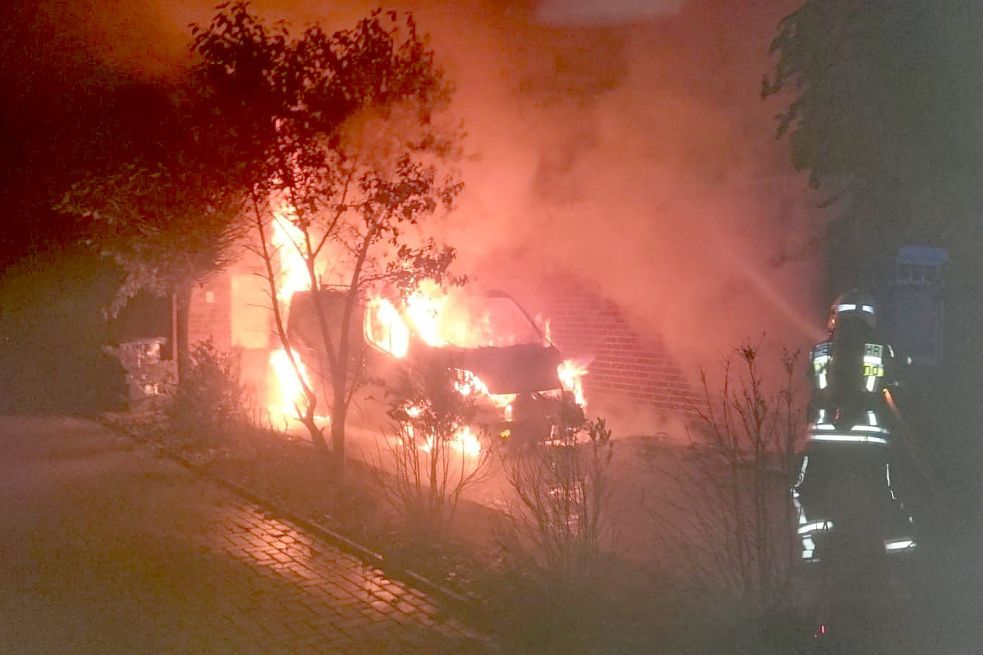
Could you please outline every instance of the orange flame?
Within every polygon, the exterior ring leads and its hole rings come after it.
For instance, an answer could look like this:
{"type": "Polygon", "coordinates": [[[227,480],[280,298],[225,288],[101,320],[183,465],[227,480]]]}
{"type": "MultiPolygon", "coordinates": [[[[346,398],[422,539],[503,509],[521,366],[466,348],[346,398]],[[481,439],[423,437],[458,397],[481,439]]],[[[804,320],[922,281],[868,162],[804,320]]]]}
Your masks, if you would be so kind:
{"type": "Polygon", "coordinates": [[[410,333],[409,328],[397,309],[388,299],[377,296],[367,302],[365,321],[365,335],[368,341],[397,358],[404,358],[408,354],[410,342],[410,333]]]}
{"type": "Polygon", "coordinates": [[[417,289],[406,299],[406,313],[420,338],[429,346],[436,347],[446,345],[448,341],[443,333],[442,325],[447,304],[447,297],[433,280],[424,280],[419,284],[417,289]]]}
{"type": "MultiPolygon", "coordinates": [[[[285,304],[284,314],[289,314],[289,304],[295,292],[311,289],[311,282],[306,263],[300,249],[303,237],[302,231],[293,224],[286,213],[278,212],[274,217],[270,239],[278,257],[277,296],[275,301],[285,304]]],[[[308,402],[300,379],[309,384],[308,373],[295,350],[292,356],[297,365],[296,371],[283,347],[271,353],[269,360],[273,381],[269,396],[268,407],[271,417],[277,417],[285,424],[297,419],[308,402]]]]}
{"type": "Polygon", "coordinates": [[[493,394],[482,380],[472,372],[467,370],[460,370],[461,375],[461,379],[454,383],[455,389],[462,395],[466,397],[473,395],[487,397],[496,407],[507,409],[507,413],[511,413],[511,405],[515,400],[518,395],[514,393],[508,394],[493,394]]]}
{"type": "MultiPolygon", "coordinates": [[[[377,320],[387,324],[394,335],[390,341],[400,347],[376,344],[401,358],[408,349],[409,333],[410,328],[423,342],[432,347],[451,345],[470,347],[501,345],[515,343],[519,337],[509,332],[509,325],[502,325],[501,319],[493,319],[490,310],[468,301],[468,297],[460,290],[445,291],[434,280],[423,280],[407,298],[403,315],[388,301],[378,296],[370,302],[377,320]],[[403,348],[404,338],[407,346],[403,348]]],[[[471,371],[461,371],[464,377],[455,383],[455,388],[465,396],[476,395],[488,398],[494,406],[504,409],[508,420],[517,394],[492,394],[486,384],[471,371]]],[[[557,372],[562,389],[573,394],[575,401],[582,406],[587,406],[582,378],[589,373],[587,365],[568,358],[558,366],[557,372]]],[[[552,343],[550,319],[537,316],[534,323],[543,336],[535,335],[536,340],[552,343]]]]}
{"type": "Polygon", "coordinates": [[[572,393],[576,403],[582,407],[586,407],[586,400],[583,387],[583,377],[589,373],[587,366],[579,363],[571,359],[566,359],[557,368],[557,372],[563,389],[572,393]]]}
{"type": "MultiPolygon", "coordinates": [[[[472,426],[465,425],[456,429],[451,438],[447,442],[447,446],[468,458],[475,459],[481,455],[482,446],[477,434],[472,426]]],[[[423,452],[429,454],[434,450],[434,434],[428,434],[416,445],[423,452]]],[[[407,440],[403,445],[409,445],[417,442],[414,425],[407,423],[403,427],[407,440]]],[[[410,405],[404,408],[406,413],[410,418],[418,418],[422,413],[423,409],[415,405],[410,405]]]]}
{"type": "Polygon", "coordinates": [[[304,382],[309,383],[308,374],[297,354],[294,351],[294,360],[297,365],[297,372],[290,362],[286,349],[281,348],[272,352],[269,361],[276,383],[275,387],[272,391],[268,407],[271,415],[286,423],[293,419],[298,418],[307,402],[299,375],[303,377],[304,382]]]}
{"type": "Polygon", "coordinates": [[[467,457],[474,458],[478,458],[482,451],[482,446],[480,440],[470,425],[464,425],[455,432],[454,437],[450,442],[452,448],[467,457]]]}
{"type": "Polygon", "coordinates": [[[277,295],[279,300],[288,303],[295,292],[311,289],[310,277],[305,259],[301,253],[300,247],[303,242],[303,232],[292,223],[288,216],[278,213],[273,220],[270,241],[277,253],[279,262],[279,273],[277,281],[277,295]]]}

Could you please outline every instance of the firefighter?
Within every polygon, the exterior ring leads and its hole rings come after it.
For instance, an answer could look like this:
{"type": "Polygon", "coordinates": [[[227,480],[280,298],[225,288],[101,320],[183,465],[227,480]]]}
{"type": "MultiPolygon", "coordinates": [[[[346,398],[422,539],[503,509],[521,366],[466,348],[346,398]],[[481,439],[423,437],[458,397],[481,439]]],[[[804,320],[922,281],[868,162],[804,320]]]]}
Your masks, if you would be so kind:
{"type": "Polygon", "coordinates": [[[838,297],[831,306],[828,323],[829,337],[812,349],[809,372],[813,387],[809,411],[808,441],[791,494],[798,516],[797,535],[801,543],[801,559],[806,562],[819,562],[825,544],[831,543],[834,532],[848,528],[854,534],[873,535],[879,551],[892,557],[911,552],[917,548],[912,519],[896,493],[892,452],[900,447],[895,436],[896,422],[890,410],[893,390],[898,386],[906,364],[876,332],[876,306],[868,294],[854,289],[838,297]]]}

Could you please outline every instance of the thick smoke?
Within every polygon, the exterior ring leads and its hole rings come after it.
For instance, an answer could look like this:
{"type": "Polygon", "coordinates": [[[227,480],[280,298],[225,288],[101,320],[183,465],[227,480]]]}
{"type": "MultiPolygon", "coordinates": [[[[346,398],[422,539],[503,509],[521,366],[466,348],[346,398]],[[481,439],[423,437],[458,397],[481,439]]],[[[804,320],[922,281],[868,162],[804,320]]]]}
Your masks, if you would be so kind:
{"type": "MultiPolygon", "coordinates": [[[[641,331],[659,334],[678,356],[710,362],[746,338],[757,339],[762,334],[798,348],[815,335],[820,228],[801,177],[790,171],[785,143],[774,140],[774,115],[780,107],[759,100],[760,81],[770,64],[765,52],[777,22],[791,7],[786,3],[763,0],[741,3],[724,0],[555,0],[498,2],[471,0],[399,2],[396,7],[414,11],[423,30],[430,32],[437,55],[458,88],[454,111],[465,121],[469,136],[463,170],[467,188],[444,234],[460,250],[461,267],[527,298],[556,276],[575,275],[624,307],[641,331]]],[[[148,3],[139,15],[131,3],[106,1],[83,25],[94,53],[117,68],[154,75],[168,62],[186,62],[187,22],[208,20],[212,4],[190,0],[148,3]]],[[[348,25],[374,5],[367,2],[331,3],[264,0],[253,4],[259,12],[300,25],[315,19],[330,27],[348,25]]]]}
{"type": "Polygon", "coordinates": [[[565,16],[554,12],[564,4],[545,1],[537,7],[491,13],[464,32],[458,25],[449,65],[459,83],[458,109],[467,119],[476,158],[465,167],[468,187],[451,240],[461,248],[463,261],[487,263],[485,277],[502,278],[514,289],[524,280],[575,274],[620,304],[642,332],[659,333],[678,357],[709,363],[747,338],[756,341],[764,332],[783,345],[800,348],[815,332],[816,291],[820,230],[802,179],[790,170],[784,143],[775,141],[773,115],[779,108],[760,101],[760,79],[768,69],[767,46],[776,24],[787,9],[773,2],[733,3],[719,0],[653,3],[571,3],[565,16]],[[611,21],[616,7],[625,21],[611,21]]]}

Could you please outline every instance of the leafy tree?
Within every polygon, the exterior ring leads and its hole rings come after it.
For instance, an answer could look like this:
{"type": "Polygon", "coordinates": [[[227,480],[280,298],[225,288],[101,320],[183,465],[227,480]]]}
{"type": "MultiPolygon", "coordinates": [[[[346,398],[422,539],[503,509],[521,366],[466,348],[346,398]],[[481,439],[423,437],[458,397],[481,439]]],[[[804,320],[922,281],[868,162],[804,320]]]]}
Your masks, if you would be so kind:
{"type": "Polygon", "coordinates": [[[340,474],[344,459],[346,410],[361,379],[361,364],[352,320],[370,287],[390,284],[405,287],[423,275],[441,277],[453,258],[453,251],[416,236],[415,226],[442,207],[449,208],[462,186],[447,164],[456,156],[460,128],[439,122],[440,113],[448,106],[452,91],[411,15],[374,11],[351,28],[329,34],[316,24],[294,36],[283,22],[268,26],[243,3],[222,5],[208,26],[193,26],[194,52],[201,58],[194,73],[214,109],[213,120],[231,128],[232,145],[239,159],[234,177],[248,195],[254,246],[264,264],[276,330],[304,390],[297,411],[317,447],[327,453],[327,443],[314,415],[318,402],[317,383],[322,383],[331,417],[331,455],[340,474]],[[311,382],[304,378],[286,326],[287,298],[279,277],[284,257],[301,259],[320,335],[322,363],[311,382]],[[340,316],[333,316],[321,291],[336,291],[343,299],[340,316]],[[282,246],[283,232],[290,242],[282,246]]]}
{"type": "Polygon", "coordinates": [[[911,45],[912,22],[919,17],[910,10],[915,3],[906,1],[889,6],[852,0],[825,2],[809,0],[781,21],[769,51],[779,57],[772,77],[765,80],[763,92],[766,96],[791,88],[793,95],[788,106],[779,116],[779,135],[790,134],[793,148],[793,162],[799,170],[809,170],[811,184],[817,188],[845,176],[855,177],[883,173],[888,161],[878,162],[887,150],[907,147],[896,138],[907,107],[901,87],[911,84],[912,69],[903,68],[905,52],[911,45]]]}
{"type": "Polygon", "coordinates": [[[71,186],[57,206],[61,211],[81,217],[88,222],[88,242],[119,265],[126,275],[107,311],[114,317],[137,292],[147,291],[160,295],[173,294],[176,305],[176,330],[179,380],[187,369],[189,352],[188,333],[190,299],[194,284],[231,263],[237,255],[237,245],[244,231],[241,219],[242,201],[215,156],[214,133],[200,129],[200,119],[194,115],[192,96],[185,96],[167,115],[158,139],[145,144],[142,151],[103,171],[91,172],[71,186]]]}
{"type": "Polygon", "coordinates": [[[762,92],[785,103],[778,116],[778,136],[789,138],[793,166],[808,173],[811,185],[825,193],[824,204],[835,206],[829,241],[831,272],[838,287],[867,282],[883,263],[870,255],[893,252],[904,243],[936,243],[956,252],[965,251],[967,262],[980,242],[978,222],[983,154],[983,133],[977,126],[981,96],[978,70],[970,64],[983,54],[975,28],[983,18],[983,7],[973,3],[939,3],[928,0],[901,0],[884,4],[859,0],[807,0],[780,22],[769,51],[777,58],[772,73],[764,79],[762,92]]]}
{"type": "MultiPolygon", "coordinates": [[[[778,116],[778,135],[790,138],[792,161],[797,170],[808,171],[811,186],[827,192],[826,204],[838,203],[839,219],[830,227],[835,247],[845,249],[836,260],[845,265],[871,259],[870,254],[880,250],[890,252],[900,244],[932,233],[944,218],[936,212],[924,213],[943,155],[937,122],[939,102],[935,45],[931,40],[932,4],[921,0],[902,0],[890,3],[872,3],[859,0],[808,0],[781,21],[769,51],[778,57],[772,75],[763,81],[763,96],[777,95],[788,103],[778,116]]],[[[857,270],[851,277],[862,279],[868,271],[857,270]]]]}

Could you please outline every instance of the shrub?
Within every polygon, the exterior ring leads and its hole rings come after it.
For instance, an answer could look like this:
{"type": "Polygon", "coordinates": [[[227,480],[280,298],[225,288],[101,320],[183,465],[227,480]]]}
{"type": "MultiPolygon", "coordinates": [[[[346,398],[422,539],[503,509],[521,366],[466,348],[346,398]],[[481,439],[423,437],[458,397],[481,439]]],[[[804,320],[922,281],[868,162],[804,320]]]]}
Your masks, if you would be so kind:
{"type": "Polygon", "coordinates": [[[793,550],[792,527],[795,523],[788,489],[791,478],[796,441],[804,416],[797,399],[795,379],[799,356],[786,354],[781,361],[782,376],[777,386],[770,386],[763,373],[759,348],[747,344],[735,350],[737,368],[732,357],[724,360],[718,388],[702,370],[703,405],[694,408],[699,418],[695,434],[691,434],[692,456],[654,462],[670,482],[661,501],[661,507],[653,513],[661,536],[657,558],[682,586],[700,588],[722,599],[738,601],[750,608],[768,609],[785,600],[793,550]]]}
{"type": "Polygon", "coordinates": [[[376,471],[382,494],[400,517],[410,534],[440,540],[453,518],[463,491],[482,478],[490,458],[490,443],[484,443],[487,431],[480,421],[480,411],[475,396],[461,391],[467,388],[466,373],[437,365],[421,367],[408,374],[390,390],[392,429],[386,436],[385,446],[378,452],[376,471]]]}
{"type": "Polygon", "coordinates": [[[218,350],[211,339],[194,344],[190,354],[190,364],[186,373],[176,388],[166,411],[172,429],[186,435],[211,441],[226,440],[237,436],[253,426],[251,398],[245,387],[241,384],[238,358],[235,354],[218,350]]]}
{"type": "Polygon", "coordinates": [[[503,461],[506,475],[515,499],[505,504],[508,523],[503,544],[513,561],[523,561],[552,584],[563,586],[578,586],[592,577],[596,571],[602,540],[608,526],[606,512],[610,493],[607,474],[613,451],[610,432],[603,418],[594,418],[578,429],[561,430],[554,440],[515,452],[503,461]]]}
{"type": "Polygon", "coordinates": [[[501,459],[513,498],[504,504],[504,519],[499,539],[503,569],[497,579],[490,580],[490,600],[501,620],[498,627],[512,633],[510,637],[522,642],[524,650],[547,653],[594,652],[603,624],[611,618],[612,599],[606,597],[604,579],[609,570],[601,552],[609,529],[609,468],[613,453],[611,432],[602,418],[594,418],[577,429],[561,429],[553,440],[508,453],[501,459]]]}

